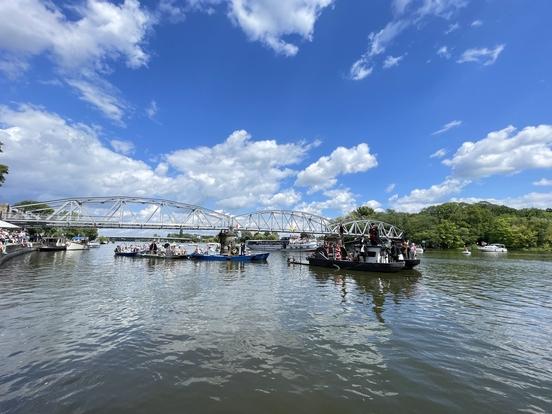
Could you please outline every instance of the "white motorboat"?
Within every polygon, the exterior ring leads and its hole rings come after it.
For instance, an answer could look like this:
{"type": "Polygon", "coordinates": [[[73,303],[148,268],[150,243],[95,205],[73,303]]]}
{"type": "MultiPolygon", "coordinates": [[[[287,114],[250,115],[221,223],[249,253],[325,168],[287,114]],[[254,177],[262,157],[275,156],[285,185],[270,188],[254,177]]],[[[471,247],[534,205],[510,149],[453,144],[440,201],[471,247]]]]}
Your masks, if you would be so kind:
{"type": "Polygon", "coordinates": [[[277,250],[281,250],[285,247],[281,240],[246,240],[246,247],[252,250],[273,251],[277,250]]]}
{"type": "Polygon", "coordinates": [[[319,242],[313,239],[290,238],[285,248],[290,251],[314,251],[320,246],[319,242]]]}
{"type": "Polygon", "coordinates": [[[88,242],[88,247],[91,248],[98,248],[100,247],[100,243],[96,241],[92,241],[88,242]]]}
{"type": "Polygon", "coordinates": [[[478,250],[482,252],[507,252],[507,249],[504,244],[489,244],[487,245],[478,247],[478,250]]]}
{"type": "Polygon", "coordinates": [[[422,247],[416,247],[416,254],[423,254],[424,252],[424,248],[422,247]]]}
{"type": "Polygon", "coordinates": [[[66,250],[67,246],[67,242],[65,237],[46,237],[42,239],[42,242],[39,248],[40,251],[57,251],[66,250]]]}
{"type": "Polygon", "coordinates": [[[88,239],[85,237],[74,237],[72,240],[67,243],[67,247],[66,250],[85,250],[89,249],[88,243],[88,239]]]}

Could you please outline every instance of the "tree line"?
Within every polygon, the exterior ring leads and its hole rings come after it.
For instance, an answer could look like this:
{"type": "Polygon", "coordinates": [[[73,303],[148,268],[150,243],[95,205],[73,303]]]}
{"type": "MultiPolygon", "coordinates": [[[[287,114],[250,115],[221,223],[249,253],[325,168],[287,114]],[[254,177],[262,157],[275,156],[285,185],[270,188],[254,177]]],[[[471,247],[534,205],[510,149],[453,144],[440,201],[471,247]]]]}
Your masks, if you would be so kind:
{"type": "Polygon", "coordinates": [[[337,219],[344,221],[350,220],[373,219],[389,223],[401,228],[405,233],[405,237],[414,242],[432,248],[455,248],[483,242],[490,243],[502,243],[511,248],[518,249],[531,248],[552,249],[552,209],[545,210],[534,208],[517,209],[485,202],[471,204],[458,202],[452,202],[425,208],[417,213],[406,213],[389,210],[382,212],[376,212],[368,207],[360,207],[344,217],[337,219]]]}

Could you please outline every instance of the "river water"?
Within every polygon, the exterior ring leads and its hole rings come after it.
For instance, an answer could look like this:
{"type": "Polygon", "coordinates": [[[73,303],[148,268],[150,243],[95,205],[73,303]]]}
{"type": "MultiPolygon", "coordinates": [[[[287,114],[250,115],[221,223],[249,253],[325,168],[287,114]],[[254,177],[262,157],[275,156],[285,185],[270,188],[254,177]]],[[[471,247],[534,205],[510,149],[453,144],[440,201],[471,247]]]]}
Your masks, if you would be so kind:
{"type": "Polygon", "coordinates": [[[235,413],[381,413],[386,412],[419,413],[439,412],[460,413],[552,413],[552,261],[546,257],[497,255],[463,257],[459,252],[425,254],[417,272],[391,277],[287,265],[285,253],[272,253],[266,264],[236,264],[112,257],[113,245],[79,252],[35,253],[8,261],[0,270],[0,413],[140,413],[144,412],[235,413]]]}

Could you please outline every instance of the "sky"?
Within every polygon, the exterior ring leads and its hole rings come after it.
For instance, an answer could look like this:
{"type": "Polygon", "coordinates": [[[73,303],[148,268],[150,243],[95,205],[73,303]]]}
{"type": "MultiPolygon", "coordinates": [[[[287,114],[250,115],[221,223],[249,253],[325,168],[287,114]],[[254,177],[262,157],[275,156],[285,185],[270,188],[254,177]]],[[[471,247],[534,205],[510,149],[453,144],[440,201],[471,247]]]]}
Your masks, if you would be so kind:
{"type": "Polygon", "coordinates": [[[411,212],[448,201],[489,201],[516,207],[552,208],[552,24],[552,3],[548,0],[147,0],[103,1],[97,0],[0,0],[0,140],[3,144],[0,162],[10,168],[0,192],[0,202],[43,201],[67,197],[116,195],[161,198],[198,205],[235,214],[266,209],[300,210],[329,217],[340,216],[359,206],[411,212]]]}

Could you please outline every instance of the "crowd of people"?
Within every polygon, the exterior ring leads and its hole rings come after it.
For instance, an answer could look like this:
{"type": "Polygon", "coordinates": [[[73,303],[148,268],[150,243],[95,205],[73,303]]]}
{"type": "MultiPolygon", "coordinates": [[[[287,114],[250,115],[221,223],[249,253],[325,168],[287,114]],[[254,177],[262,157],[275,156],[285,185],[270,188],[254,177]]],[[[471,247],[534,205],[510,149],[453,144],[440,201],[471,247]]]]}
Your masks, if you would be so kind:
{"type": "Polygon", "coordinates": [[[12,245],[17,245],[25,247],[30,246],[29,236],[25,230],[19,229],[14,230],[0,229],[0,253],[7,254],[7,246],[12,245]]]}

